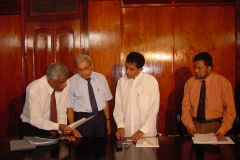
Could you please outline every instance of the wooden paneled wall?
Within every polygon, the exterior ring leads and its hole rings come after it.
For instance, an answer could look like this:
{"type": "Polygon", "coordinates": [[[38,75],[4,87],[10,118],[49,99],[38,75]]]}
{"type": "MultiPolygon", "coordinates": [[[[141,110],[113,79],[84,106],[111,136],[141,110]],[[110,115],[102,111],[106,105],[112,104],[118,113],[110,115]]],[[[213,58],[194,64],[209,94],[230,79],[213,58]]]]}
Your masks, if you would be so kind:
{"type": "MultiPolygon", "coordinates": [[[[0,93],[0,123],[3,129],[0,132],[0,136],[17,135],[17,127],[10,128],[10,124],[17,124],[23,103],[24,99],[25,86],[24,85],[35,79],[36,71],[41,75],[49,63],[53,61],[63,61],[70,69],[72,74],[74,73],[73,62],[74,58],[85,50],[92,57],[94,70],[105,75],[114,96],[117,80],[125,73],[124,66],[125,59],[127,54],[132,51],[137,51],[143,54],[146,60],[144,71],[153,75],[157,78],[160,88],[160,108],[158,116],[158,131],[164,135],[173,135],[178,134],[176,127],[176,112],[181,111],[181,103],[183,92],[183,86],[187,79],[193,75],[193,66],[192,59],[198,52],[207,51],[213,56],[213,70],[227,77],[231,82],[235,90],[237,71],[236,65],[235,10],[234,6],[206,6],[202,5],[198,6],[177,6],[173,7],[169,6],[151,5],[142,5],[122,6],[119,0],[112,1],[90,0],[87,6],[84,10],[87,15],[85,20],[79,19],[67,21],[43,22],[26,22],[26,35],[22,35],[21,22],[21,15],[16,15],[0,16],[0,61],[1,69],[0,78],[2,91],[0,93]],[[42,54],[38,55],[38,47],[33,47],[37,39],[41,40],[52,35],[51,44],[52,49],[50,55],[46,54],[42,54]],[[22,53],[21,42],[22,36],[26,37],[26,53],[22,53]],[[37,64],[33,58],[39,57],[37,64]],[[68,37],[70,41],[66,41],[63,37],[68,37]],[[43,31],[50,30],[49,34],[43,31]],[[26,57],[26,66],[23,62],[26,57]],[[47,62],[40,63],[46,59],[47,62]]],[[[111,121],[112,131],[112,137],[116,129],[114,121],[111,121]]],[[[114,106],[114,98],[110,102],[110,109],[113,110],[114,106]]],[[[47,54],[49,48],[44,44],[43,48],[46,47],[42,52],[47,54]]]]}
{"type": "Polygon", "coordinates": [[[144,68],[144,71],[153,75],[157,78],[160,86],[160,105],[159,116],[158,131],[164,135],[173,135],[178,134],[176,123],[176,112],[181,112],[181,102],[183,94],[183,86],[187,79],[191,77],[194,73],[192,60],[197,53],[205,51],[209,52],[213,58],[214,71],[226,76],[235,87],[236,67],[235,59],[236,55],[235,50],[235,27],[234,16],[235,14],[233,5],[229,7],[217,6],[206,6],[196,7],[192,6],[178,7],[142,7],[130,8],[122,8],[122,17],[121,21],[122,37],[122,48],[121,57],[126,57],[126,54],[132,51],[138,51],[144,55],[146,59],[146,64],[144,68]]]}
{"type": "Polygon", "coordinates": [[[23,77],[23,59],[21,51],[22,30],[21,29],[21,15],[14,15],[12,16],[0,16],[0,89],[1,87],[0,96],[0,125],[1,127],[0,136],[11,135],[16,135],[18,129],[11,125],[18,123],[20,118],[19,116],[22,111],[22,105],[24,100],[23,77]]]}

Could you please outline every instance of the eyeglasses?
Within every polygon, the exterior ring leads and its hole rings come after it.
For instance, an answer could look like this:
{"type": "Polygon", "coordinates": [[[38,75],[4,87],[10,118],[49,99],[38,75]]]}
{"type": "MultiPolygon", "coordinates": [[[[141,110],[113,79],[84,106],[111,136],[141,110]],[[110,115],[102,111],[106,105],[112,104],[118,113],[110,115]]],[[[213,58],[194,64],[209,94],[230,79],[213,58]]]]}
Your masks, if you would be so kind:
{"type": "Polygon", "coordinates": [[[78,68],[77,67],[78,72],[82,72],[85,71],[86,72],[90,70],[91,65],[88,66],[82,69],[78,68]]]}

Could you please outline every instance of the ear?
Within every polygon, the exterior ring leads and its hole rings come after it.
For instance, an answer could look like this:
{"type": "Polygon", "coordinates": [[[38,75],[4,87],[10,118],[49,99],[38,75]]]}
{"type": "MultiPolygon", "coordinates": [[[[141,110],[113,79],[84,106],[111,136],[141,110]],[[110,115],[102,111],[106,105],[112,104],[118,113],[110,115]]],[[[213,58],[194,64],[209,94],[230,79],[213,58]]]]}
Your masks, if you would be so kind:
{"type": "Polygon", "coordinates": [[[54,79],[51,78],[47,79],[47,80],[50,86],[52,86],[53,82],[53,80],[54,79]]]}
{"type": "Polygon", "coordinates": [[[139,71],[141,72],[143,69],[144,68],[140,68],[139,71]]]}
{"type": "Polygon", "coordinates": [[[211,66],[207,66],[208,73],[209,72],[213,71],[212,70],[212,67],[211,66]]]}

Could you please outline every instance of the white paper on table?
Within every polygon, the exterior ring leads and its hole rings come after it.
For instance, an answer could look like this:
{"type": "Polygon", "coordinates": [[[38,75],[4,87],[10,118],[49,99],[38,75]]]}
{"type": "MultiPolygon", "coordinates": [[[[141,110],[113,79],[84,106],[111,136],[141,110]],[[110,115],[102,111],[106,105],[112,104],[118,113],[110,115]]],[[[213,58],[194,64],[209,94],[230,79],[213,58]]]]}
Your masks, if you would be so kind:
{"type": "Polygon", "coordinates": [[[87,118],[83,118],[69,125],[67,125],[71,128],[75,128],[79,126],[89,120],[95,116],[95,115],[92,116],[87,118]]]}
{"type": "Polygon", "coordinates": [[[214,140],[210,140],[214,134],[215,133],[210,133],[210,134],[195,134],[193,138],[192,136],[193,143],[196,144],[235,144],[230,137],[227,136],[222,138],[223,139],[217,140],[217,139],[214,135],[214,140]],[[211,138],[206,140],[209,142],[199,142],[199,135],[200,135],[200,138],[206,136],[207,138],[211,138]],[[196,135],[197,137],[197,142],[196,139],[196,135]],[[216,138],[216,141],[215,139],[216,138]]]}
{"type": "Polygon", "coordinates": [[[141,139],[137,140],[136,145],[136,147],[157,147],[158,149],[159,145],[158,137],[142,137],[141,139]]]}
{"type": "Polygon", "coordinates": [[[214,133],[210,133],[206,134],[195,134],[193,138],[194,139],[194,143],[197,144],[211,144],[217,142],[217,139],[215,135],[214,137],[214,133]]]}

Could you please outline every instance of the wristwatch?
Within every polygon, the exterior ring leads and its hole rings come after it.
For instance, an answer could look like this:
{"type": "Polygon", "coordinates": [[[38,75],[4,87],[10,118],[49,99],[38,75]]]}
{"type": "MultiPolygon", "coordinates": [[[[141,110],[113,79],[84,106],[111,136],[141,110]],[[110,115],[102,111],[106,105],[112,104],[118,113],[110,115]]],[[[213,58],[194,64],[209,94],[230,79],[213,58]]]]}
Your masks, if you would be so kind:
{"type": "Polygon", "coordinates": [[[106,120],[110,120],[110,118],[106,118],[106,120]]]}

